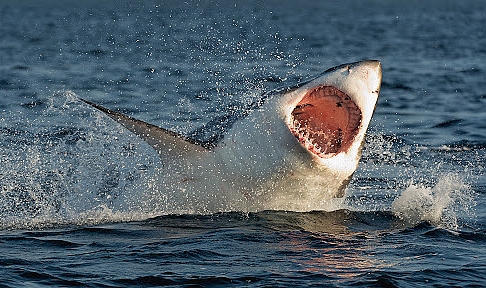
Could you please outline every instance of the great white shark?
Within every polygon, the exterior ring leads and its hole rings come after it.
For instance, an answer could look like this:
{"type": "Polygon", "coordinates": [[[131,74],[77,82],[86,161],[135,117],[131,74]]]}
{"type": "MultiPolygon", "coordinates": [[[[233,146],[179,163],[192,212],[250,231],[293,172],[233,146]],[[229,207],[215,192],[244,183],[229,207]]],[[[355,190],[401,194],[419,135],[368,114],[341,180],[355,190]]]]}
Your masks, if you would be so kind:
{"type": "Polygon", "coordinates": [[[380,61],[367,60],[333,67],[314,78],[296,85],[278,89],[265,93],[246,110],[216,119],[205,125],[194,134],[205,133],[211,135],[208,140],[203,141],[155,126],[85,100],[81,100],[104,113],[151,145],[161,158],[163,168],[158,186],[159,192],[164,194],[168,202],[174,201],[174,205],[183,206],[182,210],[201,213],[234,210],[250,211],[272,209],[300,211],[319,210],[329,199],[343,197],[347,185],[358,166],[366,132],[375,109],[380,90],[382,73],[380,61]]]}

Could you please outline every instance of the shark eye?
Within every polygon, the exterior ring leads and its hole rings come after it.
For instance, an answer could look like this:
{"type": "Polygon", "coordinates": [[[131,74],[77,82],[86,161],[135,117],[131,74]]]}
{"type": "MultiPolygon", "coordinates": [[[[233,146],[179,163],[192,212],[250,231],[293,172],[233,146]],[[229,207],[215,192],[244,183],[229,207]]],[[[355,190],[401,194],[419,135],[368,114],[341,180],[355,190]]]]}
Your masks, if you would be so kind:
{"type": "Polygon", "coordinates": [[[361,119],[361,111],[350,97],[338,89],[332,86],[319,86],[309,91],[301,100],[292,111],[292,119],[291,132],[298,138],[300,143],[310,151],[324,158],[327,154],[335,154],[347,150],[350,146],[359,130],[361,119]]]}

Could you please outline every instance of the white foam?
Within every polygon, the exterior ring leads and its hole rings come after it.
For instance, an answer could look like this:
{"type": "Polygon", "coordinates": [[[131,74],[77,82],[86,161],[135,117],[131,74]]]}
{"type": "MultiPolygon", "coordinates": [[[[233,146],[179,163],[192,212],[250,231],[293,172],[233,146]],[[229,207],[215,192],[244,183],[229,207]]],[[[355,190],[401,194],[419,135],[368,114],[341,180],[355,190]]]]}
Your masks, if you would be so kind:
{"type": "Polygon", "coordinates": [[[459,175],[455,174],[446,174],[439,177],[435,185],[431,187],[421,184],[410,184],[392,203],[392,213],[406,223],[413,225],[425,221],[439,227],[454,229],[458,228],[458,213],[471,211],[475,204],[475,194],[459,175]]]}

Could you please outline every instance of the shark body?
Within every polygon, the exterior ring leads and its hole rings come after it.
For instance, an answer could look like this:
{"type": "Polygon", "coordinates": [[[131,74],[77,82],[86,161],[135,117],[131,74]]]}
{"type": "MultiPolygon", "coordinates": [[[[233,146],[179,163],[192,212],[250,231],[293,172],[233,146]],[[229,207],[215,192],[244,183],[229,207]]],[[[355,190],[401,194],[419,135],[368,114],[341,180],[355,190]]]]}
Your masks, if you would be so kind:
{"type": "Polygon", "coordinates": [[[320,209],[324,203],[330,199],[344,196],[344,191],[358,165],[364,138],[377,102],[381,83],[381,63],[375,60],[368,60],[338,66],[327,70],[311,80],[289,87],[279,89],[266,93],[246,111],[234,119],[218,119],[217,132],[210,140],[202,142],[130,117],[85,100],[83,101],[104,113],[143,139],[157,151],[162,161],[164,171],[160,175],[159,193],[164,193],[169,201],[173,200],[190,212],[203,213],[232,210],[255,211],[269,209],[304,211],[320,209]]]}

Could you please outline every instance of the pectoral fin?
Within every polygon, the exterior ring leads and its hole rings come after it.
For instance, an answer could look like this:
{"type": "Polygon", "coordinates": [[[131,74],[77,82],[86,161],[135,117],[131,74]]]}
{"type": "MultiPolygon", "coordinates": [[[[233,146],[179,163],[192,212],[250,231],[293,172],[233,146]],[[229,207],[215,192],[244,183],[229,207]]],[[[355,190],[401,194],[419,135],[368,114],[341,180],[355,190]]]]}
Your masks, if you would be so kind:
{"type": "Polygon", "coordinates": [[[79,99],[82,101],[103,112],[108,116],[135,134],[146,142],[156,150],[161,158],[172,157],[179,157],[192,156],[190,155],[210,151],[204,147],[204,143],[200,143],[192,139],[174,132],[167,130],[145,122],[106,108],[99,105],[83,99],[79,99]]]}

